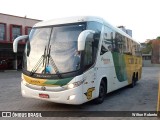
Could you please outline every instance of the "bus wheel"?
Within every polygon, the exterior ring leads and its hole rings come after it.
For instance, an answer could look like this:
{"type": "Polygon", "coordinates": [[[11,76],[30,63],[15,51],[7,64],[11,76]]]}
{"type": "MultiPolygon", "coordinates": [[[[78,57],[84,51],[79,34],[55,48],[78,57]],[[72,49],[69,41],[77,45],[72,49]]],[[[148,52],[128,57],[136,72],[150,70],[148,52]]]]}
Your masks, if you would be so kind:
{"type": "Polygon", "coordinates": [[[133,76],[131,85],[130,86],[132,89],[136,84],[136,80],[135,76],[133,76]]]}
{"type": "Polygon", "coordinates": [[[98,99],[97,97],[94,101],[94,103],[99,104],[103,103],[104,100],[106,95],[106,86],[103,80],[102,79],[99,89],[99,94],[98,99]]]}

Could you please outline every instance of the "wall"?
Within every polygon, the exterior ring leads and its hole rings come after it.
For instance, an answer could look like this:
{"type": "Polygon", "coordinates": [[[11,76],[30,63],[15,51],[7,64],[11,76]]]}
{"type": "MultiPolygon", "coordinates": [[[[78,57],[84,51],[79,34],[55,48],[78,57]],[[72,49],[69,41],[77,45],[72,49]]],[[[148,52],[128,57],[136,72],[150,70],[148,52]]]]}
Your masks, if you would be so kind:
{"type": "MultiPolygon", "coordinates": [[[[16,56],[13,52],[13,38],[11,36],[11,32],[10,34],[12,24],[13,25],[17,25],[22,27],[22,35],[28,34],[26,32],[26,28],[29,27],[29,28],[36,24],[36,23],[42,21],[40,20],[32,19],[24,17],[21,17],[10,15],[0,13],[0,23],[5,23],[6,25],[6,36],[5,40],[0,40],[0,63],[3,59],[4,60],[7,62],[7,66],[3,67],[1,63],[0,66],[0,70],[5,69],[5,70],[8,69],[17,69],[15,65],[16,61],[16,56]]],[[[23,57],[23,52],[25,44],[25,42],[21,42],[18,46],[18,50],[17,57],[20,68],[21,68],[21,65],[23,57]]]]}
{"type": "Polygon", "coordinates": [[[40,20],[33,19],[22,17],[15,16],[11,15],[8,15],[0,13],[0,23],[6,23],[7,25],[7,31],[6,29],[7,33],[7,36],[6,41],[10,41],[10,26],[11,24],[15,25],[19,25],[22,26],[22,35],[26,34],[25,33],[25,27],[31,27],[38,22],[40,22],[40,20]]]}
{"type": "Polygon", "coordinates": [[[143,67],[160,67],[160,64],[153,64],[152,65],[151,60],[143,60],[142,64],[143,62],[143,67]]]}

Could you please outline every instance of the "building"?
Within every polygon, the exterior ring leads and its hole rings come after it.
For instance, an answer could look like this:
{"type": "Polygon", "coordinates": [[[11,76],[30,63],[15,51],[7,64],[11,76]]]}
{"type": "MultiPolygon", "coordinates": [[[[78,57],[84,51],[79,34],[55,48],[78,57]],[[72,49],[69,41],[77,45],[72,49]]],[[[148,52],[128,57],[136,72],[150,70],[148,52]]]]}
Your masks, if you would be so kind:
{"type": "Polygon", "coordinates": [[[151,60],[152,64],[160,64],[160,40],[152,40],[152,55],[151,60]]]}
{"type": "Polygon", "coordinates": [[[119,26],[117,27],[126,33],[130,36],[132,37],[132,30],[128,29],[127,29],[123,26],[119,26]]]}
{"type": "Polygon", "coordinates": [[[143,52],[142,56],[143,60],[143,66],[148,67],[150,67],[155,66],[160,67],[160,40],[152,39],[154,40],[146,40],[146,42],[140,44],[144,47],[142,48],[146,50],[145,51],[141,51],[143,52]],[[147,51],[149,53],[143,53],[147,51]],[[149,44],[148,46],[147,48],[147,44],[149,44]],[[149,46],[150,44],[150,48],[149,46]]]}
{"type": "MultiPolygon", "coordinates": [[[[0,13],[0,70],[5,69],[16,69],[17,67],[15,63],[15,54],[13,52],[13,40],[17,37],[21,35],[25,35],[29,34],[30,31],[33,25],[40,21],[41,20],[32,19],[24,17],[21,17],[10,15],[0,13]]],[[[19,69],[21,68],[23,56],[23,52],[25,44],[25,41],[23,41],[19,43],[17,56],[18,60],[18,64],[17,64],[19,69]]]]}
{"type": "Polygon", "coordinates": [[[154,66],[151,62],[151,58],[152,54],[150,53],[148,54],[142,54],[142,56],[143,62],[142,62],[144,67],[150,67],[154,66]]]}

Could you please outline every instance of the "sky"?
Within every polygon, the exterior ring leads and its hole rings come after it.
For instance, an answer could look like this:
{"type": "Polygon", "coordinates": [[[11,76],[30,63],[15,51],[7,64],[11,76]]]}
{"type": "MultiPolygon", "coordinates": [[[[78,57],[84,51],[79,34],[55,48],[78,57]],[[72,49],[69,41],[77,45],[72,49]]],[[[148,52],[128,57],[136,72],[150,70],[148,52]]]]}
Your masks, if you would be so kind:
{"type": "Polygon", "coordinates": [[[160,36],[160,9],[159,11],[160,0],[1,0],[1,2],[0,13],[9,14],[23,17],[26,16],[29,18],[37,19],[42,20],[48,20],[57,18],[61,18],[73,16],[94,16],[101,17],[114,26],[119,26],[123,25],[124,26],[128,29],[132,29],[132,36],[136,41],[143,42],[147,40],[148,39],[154,39],[158,36],[160,36]]]}

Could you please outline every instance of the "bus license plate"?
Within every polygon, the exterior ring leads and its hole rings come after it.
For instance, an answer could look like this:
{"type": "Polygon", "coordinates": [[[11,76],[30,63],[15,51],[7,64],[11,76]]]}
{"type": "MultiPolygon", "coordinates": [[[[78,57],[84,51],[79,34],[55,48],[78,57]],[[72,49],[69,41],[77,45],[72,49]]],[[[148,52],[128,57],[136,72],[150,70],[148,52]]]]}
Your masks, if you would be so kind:
{"type": "Polygon", "coordinates": [[[39,94],[39,97],[42,98],[49,98],[49,95],[47,94],[39,94]]]}

